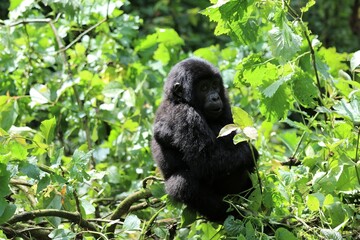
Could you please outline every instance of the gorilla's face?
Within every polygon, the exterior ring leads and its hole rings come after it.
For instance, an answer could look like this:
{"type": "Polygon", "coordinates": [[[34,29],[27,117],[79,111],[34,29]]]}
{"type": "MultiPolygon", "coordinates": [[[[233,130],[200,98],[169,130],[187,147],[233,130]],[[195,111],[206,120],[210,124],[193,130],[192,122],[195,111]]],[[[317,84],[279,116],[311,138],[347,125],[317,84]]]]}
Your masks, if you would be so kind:
{"type": "Polygon", "coordinates": [[[183,61],[175,65],[169,74],[168,79],[165,85],[165,94],[166,98],[175,103],[185,103],[193,107],[204,116],[206,120],[214,121],[216,122],[226,111],[228,104],[228,102],[225,96],[225,92],[221,76],[218,70],[212,65],[210,63],[200,59],[192,58],[183,61]]]}
{"type": "Polygon", "coordinates": [[[200,80],[195,86],[195,94],[198,100],[199,107],[207,119],[213,120],[218,118],[222,113],[223,109],[223,102],[220,96],[221,86],[221,81],[217,79],[208,79],[204,80],[200,80]]]}

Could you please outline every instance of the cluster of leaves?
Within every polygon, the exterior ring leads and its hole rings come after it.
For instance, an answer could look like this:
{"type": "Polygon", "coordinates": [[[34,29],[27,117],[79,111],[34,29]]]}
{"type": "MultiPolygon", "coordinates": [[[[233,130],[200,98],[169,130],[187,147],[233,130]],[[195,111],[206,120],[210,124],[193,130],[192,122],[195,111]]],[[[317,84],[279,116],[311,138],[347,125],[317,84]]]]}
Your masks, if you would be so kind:
{"type": "Polygon", "coordinates": [[[360,109],[359,76],[360,52],[338,54],[334,48],[326,49],[308,30],[301,17],[316,1],[311,0],[302,9],[294,10],[285,1],[235,0],[219,1],[201,12],[216,24],[215,35],[229,35],[233,40],[226,47],[212,46],[195,50],[191,55],[205,58],[220,68],[226,84],[231,87],[230,96],[234,104],[242,107],[254,117],[259,137],[250,126],[253,122],[242,109],[234,108],[235,125],[230,126],[230,130],[239,130],[235,142],[252,139],[262,155],[254,182],[259,182],[248,201],[239,201],[237,197],[227,199],[232,206],[248,213],[242,221],[230,217],[222,224],[206,222],[183,206],[167,200],[161,180],[150,175],[157,175],[149,147],[154,112],[161,99],[163,80],[172,65],[190,54],[182,52],[186,42],[172,28],[158,28],[146,35],[139,33],[145,24],[135,13],[125,13],[123,9],[132,9],[125,0],[89,1],[11,0],[8,19],[0,23],[1,44],[0,51],[0,238],[20,237],[24,239],[129,239],[133,238],[220,239],[226,237],[236,237],[240,239],[297,239],[328,239],[355,238],[360,234],[359,217],[360,162],[358,154],[360,109]]]}

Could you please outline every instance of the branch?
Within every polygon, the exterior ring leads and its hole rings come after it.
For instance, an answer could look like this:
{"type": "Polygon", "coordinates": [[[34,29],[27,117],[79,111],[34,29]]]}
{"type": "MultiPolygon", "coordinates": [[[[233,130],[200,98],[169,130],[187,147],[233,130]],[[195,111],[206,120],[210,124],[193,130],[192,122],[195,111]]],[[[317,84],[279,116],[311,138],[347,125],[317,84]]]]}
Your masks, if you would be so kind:
{"type": "MultiPolygon", "coordinates": [[[[121,218],[121,216],[129,212],[131,205],[141,199],[147,199],[151,197],[152,195],[149,189],[143,189],[131,194],[122,201],[118,206],[112,215],[110,219],[113,221],[121,218]]],[[[117,222],[114,222],[113,224],[108,227],[106,231],[109,236],[109,238],[113,238],[117,222]]]]}
{"type": "Polygon", "coordinates": [[[147,186],[147,182],[151,180],[154,181],[162,181],[163,183],[164,179],[162,178],[161,178],[154,176],[149,176],[144,179],[142,181],[143,188],[146,188],[147,186]]]}
{"type": "Polygon", "coordinates": [[[6,26],[13,27],[21,24],[38,23],[48,23],[53,19],[47,18],[45,19],[27,19],[19,20],[19,21],[8,24],[3,24],[6,26]]]}
{"type": "Polygon", "coordinates": [[[77,224],[83,228],[88,229],[94,231],[98,231],[97,227],[94,224],[90,223],[82,218],[81,218],[80,214],[76,213],[71,213],[63,210],[49,209],[45,209],[41,210],[36,210],[28,212],[26,212],[16,215],[6,222],[10,225],[17,223],[18,222],[23,222],[27,221],[32,220],[39,217],[58,217],[66,219],[73,223],[77,224]]]}
{"type": "Polygon", "coordinates": [[[49,236],[48,238],[49,233],[50,235],[51,229],[40,227],[35,227],[24,224],[17,224],[15,225],[10,227],[2,226],[0,227],[8,238],[11,239],[18,237],[20,237],[25,240],[29,239],[32,239],[51,240],[49,236]]]}

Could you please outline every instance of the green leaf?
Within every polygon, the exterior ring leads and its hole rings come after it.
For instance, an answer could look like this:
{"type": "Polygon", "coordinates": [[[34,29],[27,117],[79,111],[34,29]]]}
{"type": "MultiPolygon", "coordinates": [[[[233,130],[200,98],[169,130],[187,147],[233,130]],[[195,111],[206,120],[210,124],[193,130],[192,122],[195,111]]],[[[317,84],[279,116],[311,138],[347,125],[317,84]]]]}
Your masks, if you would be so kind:
{"type": "Polygon", "coordinates": [[[87,173],[88,165],[89,161],[92,155],[93,150],[86,153],[80,150],[76,149],[74,153],[69,167],[70,177],[77,180],[81,182],[83,181],[83,179],[89,180],[91,176],[87,173]]]}
{"type": "Polygon", "coordinates": [[[19,167],[19,171],[23,173],[29,177],[33,179],[35,179],[39,180],[40,178],[40,169],[35,165],[31,164],[27,162],[23,162],[19,167]]]}
{"type": "Polygon", "coordinates": [[[249,222],[246,222],[245,226],[246,234],[246,238],[249,239],[256,239],[255,230],[251,222],[252,221],[247,221],[249,222]]]}
{"type": "Polygon", "coordinates": [[[12,98],[8,96],[0,96],[0,128],[1,128],[6,131],[10,129],[10,128],[15,122],[18,116],[18,110],[19,112],[17,101],[12,98]]]}
{"type": "Polygon", "coordinates": [[[218,46],[209,46],[211,47],[201,48],[200,48],[193,52],[194,56],[196,56],[207,60],[213,64],[217,66],[219,58],[218,57],[220,53],[219,48],[218,46]]]}
{"type": "Polygon", "coordinates": [[[254,191],[253,190],[248,198],[250,204],[248,205],[249,209],[255,212],[258,212],[260,210],[262,202],[262,194],[260,190],[260,188],[255,188],[254,191]]]}
{"type": "Polygon", "coordinates": [[[139,123],[134,121],[130,119],[129,119],[123,124],[123,128],[131,132],[134,132],[138,130],[139,124],[139,123]]]}
{"type": "Polygon", "coordinates": [[[10,11],[11,11],[18,7],[24,0],[10,0],[9,12],[10,11]]]}
{"type": "Polygon", "coordinates": [[[288,25],[286,20],[282,25],[282,29],[278,28],[280,27],[275,27],[269,31],[269,45],[274,57],[278,58],[281,63],[284,63],[292,59],[299,50],[300,50],[302,39],[300,36],[295,34],[288,25]]]}
{"type": "Polygon", "coordinates": [[[233,115],[234,123],[239,126],[243,129],[244,127],[253,126],[253,122],[251,118],[248,113],[239,107],[233,107],[232,110],[233,115]]]}
{"type": "Polygon", "coordinates": [[[358,174],[356,170],[356,164],[352,165],[341,165],[340,168],[338,175],[338,180],[336,183],[336,189],[340,191],[352,191],[360,187],[358,180],[357,175],[358,174]]]}
{"type": "Polygon", "coordinates": [[[2,224],[9,220],[14,214],[16,209],[16,205],[7,202],[2,198],[0,198],[0,224],[2,224]]]}
{"type": "Polygon", "coordinates": [[[360,64],[360,50],[358,51],[356,51],[352,57],[350,61],[350,70],[353,72],[360,64]]]}
{"type": "Polygon", "coordinates": [[[342,240],[344,239],[340,233],[332,229],[321,229],[320,232],[325,238],[325,239],[330,240],[342,240]]]}
{"type": "Polygon", "coordinates": [[[304,13],[308,11],[310,7],[313,7],[311,6],[315,5],[315,0],[309,0],[306,4],[305,6],[300,8],[301,12],[304,13]]]}
{"type": "Polygon", "coordinates": [[[189,225],[195,222],[196,220],[197,215],[195,211],[187,207],[182,211],[181,220],[181,228],[187,227],[189,225]]]}
{"type": "Polygon", "coordinates": [[[234,216],[231,216],[227,217],[224,223],[224,227],[227,233],[231,236],[236,236],[243,232],[244,232],[244,228],[243,223],[239,220],[234,218],[234,216]]]}
{"type": "Polygon", "coordinates": [[[318,90],[316,86],[315,85],[313,80],[309,74],[302,71],[298,71],[293,78],[291,88],[292,86],[292,91],[296,99],[300,104],[301,105],[308,108],[312,108],[316,106],[317,103],[316,103],[315,99],[318,95],[318,90]]]}
{"type": "Polygon", "coordinates": [[[290,74],[285,76],[276,81],[269,86],[264,90],[262,92],[266,97],[270,97],[270,98],[275,94],[279,87],[285,83],[290,80],[293,75],[293,73],[290,74]]]}
{"type": "Polygon", "coordinates": [[[201,13],[206,16],[212,21],[218,22],[215,31],[215,35],[229,34],[234,40],[245,44],[249,44],[254,42],[257,40],[259,27],[257,21],[253,17],[253,13],[254,9],[252,5],[252,1],[218,1],[216,4],[209,7],[202,11],[201,13]]]}
{"type": "Polygon", "coordinates": [[[30,107],[33,107],[37,105],[42,105],[51,102],[51,95],[50,91],[47,87],[47,86],[40,84],[38,84],[36,85],[30,89],[30,99],[31,97],[30,107]]]}
{"type": "Polygon", "coordinates": [[[245,67],[247,68],[243,71],[243,81],[249,83],[253,87],[257,87],[261,85],[265,82],[270,81],[272,82],[273,80],[278,78],[278,70],[277,68],[274,64],[268,63],[265,64],[259,64],[261,65],[256,64],[252,66],[247,66],[249,65],[247,63],[245,67]]]}
{"type": "Polygon", "coordinates": [[[169,63],[170,59],[171,58],[170,53],[168,49],[165,45],[166,44],[161,43],[158,47],[154,54],[154,59],[157,60],[161,61],[163,65],[167,65],[169,63]]]}
{"type": "Polygon", "coordinates": [[[343,223],[345,222],[348,217],[345,209],[345,205],[344,205],[339,202],[335,202],[334,204],[324,206],[325,212],[325,216],[330,220],[331,226],[332,227],[334,228],[338,226],[343,223]]]}
{"type": "Polygon", "coordinates": [[[122,100],[127,106],[132,107],[136,106],[136,97],[135,93],[133,89],[130,88],[128,89],[123,93],[122,100]]]}
{"type": "Polygon", "coordinates": [[[248,141],[248,138],[246,137],[241,133],[237,134],[234,136],[233,142],[235,145],[242,142],[248,141]]]}
{"type": "Polygon", "coordinates": [[[67,229],[54,229],[49,235],[49,236],[51,239],[60,240],[66,240],[75,239],[77,234],[67,229]]]}
{"type": "Polygon", "coordinates": [[[355,125],[359,125],[360,123],[360,102],[359,100],[355,98],[349,103],[348,103],[343,99],[334,106],[332,107],[334,108],[336,113],[345,117],[350,120],[355,125]]]}
{"type": "Polygon", "coordinates": [[[270,121],[276,121],[280,119],[282,119],[286,117],[291,105],[290,104],[291,98],[287,91],[287,88],[285,88],[285,84],[279,87],[279,88],[274,94],[271,98],[265,97],[261,100],[260,106],[260,110],[263,115],[270,121]]]}
{"type": "Polygon", "coordinates": [[[11,154],[11,159],[16,160],[25,160],[27,158],[28,154],[26,147],[26,146],[23,145],[16,141],[12,141],[8,144],[8,148],[11,154]]]}
{"type": "Polygon", "coordinates": [[[256,128],[252,127],[246,127],[242,130],[244,134],[248,139],[252,140],[256,140],[258,137],[258,133],[256,128]]]}
{"type": "Polygon", "coordinates": [[[334,198],[331,194],[327,194],[329,195],[325,195],[327,196],[325,197],[323,205],[325,206],[330,205],[334,203],[334,198]]]}
{"type": "Polygon", "coordinates": [[[275,239],[278,240],[297,240],[297,237],[292,233],[288,230],[284,228],[280,227],[281,228],[276,229],[275,235],[275,239]]]}
{"type": "Polygon", "coordinates": [[[151,192],[154,197],[159,199],[165,195],[166,194],[165,190],[164,185],[163,183],[153,183],[155,184],[151,184],[150,188],[151,192]]]}
{"type": "Polygon", "coordinates": [[[211,239],[215,240],[220,239],[221,236],[218,233],[217,235],[217,230],[213,227],[211,223],[210,222],[208,223],[202,223],[199,228],[200,229],[202,230],[203,234],[201,235],[203,239],[211,239]]]}
{"type": "Polygon", "coordinates": [[[56,120],[54,116],[53,118],[46,120],[42,121],[42,122],[40,126],[40,130],[44,137],[47,144],[51,144],[54,138],[56,124],[56,120]]]}
{"type": "Polygon", "coordinates": [[[177,46],[184,45],[184,41],[183,40],[174,29],[166,28],[161,28],[156,30],[158,35],[157,41],[158,43],[162,43],[166,46],[168,47],[172,47],[177,46]]]}
{"type": "Polygon", "coordinates": [[[10,192],[9,183],[11,174],[7,169],[7,165],[0,163],[0,197],[3,197],[7,196],[10,192]]]}
{"type": "Polygon", "coordinates": [[[320,207],[320,203],[318,199],[315,195],[311,194],[310,193],[307,197],[307,207],[312,211],[318,211],[320,207]]]}
{"type": "Polygon", "coordinates": [[[84,210],[86,215],[89,215],[95,213],[95,207],[88,201],[84,199],[81,200],[81,205],[83,209],[84,210]]]}
{"type": "Polygon", "coordinates": [[[141,220],[135,215],[131,214],[127,216],[124,221],[123,228],[124,231],[136,230],[140,230],[141,222],[141,220]]]}
{"type": "Polygon", "coordinates": [[[112,98],[118,98],[122,92],[123,93],[125,91],[124,89],[124,85],[119,82],[115,81],[113,81],[111,82],[105,86],[102,92],[102,93],[105,97],[112,98]]]}

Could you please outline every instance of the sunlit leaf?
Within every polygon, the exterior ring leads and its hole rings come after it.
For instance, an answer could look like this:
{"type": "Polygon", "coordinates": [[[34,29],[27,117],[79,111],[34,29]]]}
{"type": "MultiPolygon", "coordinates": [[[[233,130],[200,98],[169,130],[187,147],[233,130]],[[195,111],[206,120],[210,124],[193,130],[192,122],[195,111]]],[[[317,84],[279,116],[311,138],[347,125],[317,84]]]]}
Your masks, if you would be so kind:
{"type": "Polygon", "coordinates": [[[294,74],[290,74],[288,75],[283,77],[273,83],[265,89],[264,88],[263,93],[266,97],[270,97],[271,98],[276,92],[280,86],[290,80],[293,75],[294,74]]]}
{"type": "Polygon", "coordinates": [[[284,63],[292,59],[294,56],[300,49],[302,38],[298,35],[294,33],[288,25],[286,21],[282,24],[282,28],[276,27],[275,27],[269,31],[269,44],[274,57],[277,57],[283,63],[284,63]]]}
{"type": "Polygon", "coordinates": [[[253,126],[253,122],[251,118],[248,113],[239,107],[234,107],[232,108],[234,123],[242,128],[249,126],[253,126]]]}
{"type": "Polygon", "coordinates": [[[50,95],[51,97],[50,91],[47,87],[47,86],[41,84],[37,84],[39,85],[36,85],[30,89],[30,96],[32,101],[30,102],[30,106],[33,107],[37,105],[40,105],[45,104],[51,102],[50,95]]]}
{"type": "Polygon", "coordinates": [[[245,127],[243,130],[244,135],[250,139],[251,140],[256,140],[258,136],[258,134],[257,129],[256,129],[253,127],[245,127]]]}
{"type": "Polygon", "coordinates": [[[81,201],[81,205],[87,215],[92,214],[95,212],[95,208],[89,201],[82,199],[81,201]]]}
{"type": "Polygon", "coordinates": [[[285,118],[287,114],[290,107],[290,104],[291,100],[284,85],[283,85],[279,87],[279,88],[274,94],[271,98],[266,97],[261,101],[260,108],[261,113],[270,121],[274,121],[285,118]]]}
{"type": "Polygon", "coordinates": [[[301,12],[304,13],[308,11],[314,4],[315,6],[315,0],[309,0],[306,4],[305,6],[300,8],[301,12]]]}
{"type": "Polygon", "coordinates": [[[28,154],[27,150],[25,146],[16,141],[11,141],[8,146],[8,147],[11,152],[11,159],[21,160],[25,160],[28,154]]]}
{"type": "Polygon", "coordinates": [[[225,126],[220,130],[218,137],[220,137],[227,136],[228,135],[234,131],[236,131],[240,129],[236,124],[229,124],[225,126]]]}
{"type": "Polygon", "coordinates": [[[343,99],[342,99],[333,107],[335,110],[335,112],[343,116],[352,121],[354,125],[359,125],[360,123],[360,102],[358,99],[354,99],[349,103],[348,103],[343,99]]]}
{"type": "Polygon", "coordinates": [[[318,211],[320,207],[320,203],[318,199],[315,195],[311,194],[310,193],[307,197],[307,204],[308,208],[312,211],[318,211]]]}
{"type": "Polygon", "coordinates": [[[350,61],[350,67],[351,71],[354,71],[360,64],[360,50],[358,51],[356,51],[352,57],[350,61]]]}
{"type": "Polygon", "coordinates": [[[49,144],[53,141],[54,137],[56,124],[56,120],[55,117],[52,118],[48,120],[45,120],[41,123],[40,128],[41,132],[43,135],[47,144],[49,144]]]}

